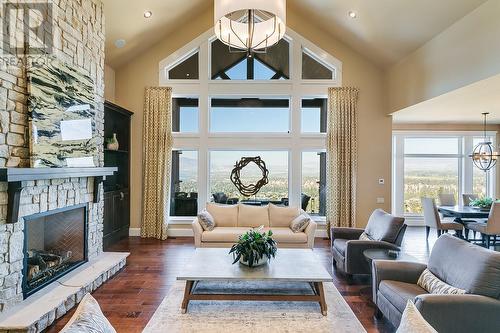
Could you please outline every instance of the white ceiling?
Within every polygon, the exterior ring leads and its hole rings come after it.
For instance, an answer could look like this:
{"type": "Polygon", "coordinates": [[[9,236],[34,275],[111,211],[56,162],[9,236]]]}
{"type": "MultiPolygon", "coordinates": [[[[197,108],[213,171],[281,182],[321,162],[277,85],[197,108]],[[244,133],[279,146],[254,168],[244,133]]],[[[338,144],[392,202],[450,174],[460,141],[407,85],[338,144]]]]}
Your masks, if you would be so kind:
{"type": "MultiPolygon", "coordinates": [[[[315,24],[361,53],[370,57],[379,65],[386,66],[397,62],[451,25],[487,0],[288,0],[288,9],[300,13],[306,24],[315,24]],[[347,13],[352,10],[359,14],[356,19],[350,19],[347,13]]],[[[136,55],[158,42],[165,36],[203,12],[212,11],[213,1],[206,0],[103,0],[106,18],[106,63],[116,68],[133,59],[136,55]],[[115,48],[114,43],[116,39],[126,39],[127,45],[121,49],[115,48]],[[144,10],[151,10],[154,15],[148,20],[143,17],[144,10]]]]}
{"type": "Polygon", "coordinates": [[[393,113],[393,123],[401,123],[430,124],[435,123],[444,124],[448,123],[461,124],[474,124],[483,122],[481,113],[489,111],[488,124],[500,124],[500,75],[486,79],[423,102],[393,113]]]}

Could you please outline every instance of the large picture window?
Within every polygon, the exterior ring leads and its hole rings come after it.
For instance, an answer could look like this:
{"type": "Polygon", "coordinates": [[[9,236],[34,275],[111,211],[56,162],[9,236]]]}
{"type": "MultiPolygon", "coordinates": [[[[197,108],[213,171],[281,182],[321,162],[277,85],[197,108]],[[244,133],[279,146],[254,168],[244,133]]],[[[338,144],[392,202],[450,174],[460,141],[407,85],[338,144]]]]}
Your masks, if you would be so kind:
{"type": "Polygon", "coordinates": [[[474,167],[469,155],[475,145],[485,140],[474,136],[474,133],[421,133],[403,132],[393,136],[394,145],[393,170],[393,209],[397,214],[409,216],[422,216],[421,197],[434,197],[439,205],[439,193],[454,194],[457,204],[461,204],[462,194],[476,194],[482,197],[495,195],[494,185],[495,171],[490,171],[486,173],[474,167]]]}
{"type": "Polygon", "coordinates": [[[262,99],[252,98],[230,99],[214,99],[211,100],[210,124],[210,131],[217,133],[253,132],[270,133],[285,133],[289,132],[289,116],[290,112],[288,99],[262,99]]]}
{"type": "Polygon", "coordinates": [[[314,215],[325,216],[326,210],[326,152],[302,152],[302,183],[301,204],[301,208],[310,214],[314,215]]]}
{"type": "MultiPolygon", "coordinates": [[[[271,202],[278,204],[288,204],[288,151],[210,151],[210,192],[214,201],[225,204],[249,201],[256,204],[265,204],[271,202]],[[241,195],[231,181],[230,176],[236,161],[238,161],[243,157],[255,157],[259,155],[265,163],[269,172],[268,179],[268,184],[261,189],[256,196],[248,197],[241,195]]],[[[253,163],[251,163],[241,171],[241,180],[243,184],[254,184],[262,178],[262,171],[253,163]]]]}

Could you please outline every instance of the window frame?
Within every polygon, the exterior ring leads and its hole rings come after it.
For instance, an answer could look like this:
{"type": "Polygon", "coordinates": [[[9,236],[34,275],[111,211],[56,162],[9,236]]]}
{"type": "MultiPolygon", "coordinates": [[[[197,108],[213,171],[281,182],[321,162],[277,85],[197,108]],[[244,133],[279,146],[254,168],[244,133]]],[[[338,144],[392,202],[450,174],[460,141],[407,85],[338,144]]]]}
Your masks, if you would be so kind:
{"type": "MultiPolygon", "coordinates": [[[[210,44],[214,37],[212,29],[201,35],[159,63],[159,85],[172,87],[172,97],[198,97],[199,117],[199,133],[173,133],[173,146],[179,150],[198,150],[198,209],[201,210],[210,199],[209,168],[209,151],[224,150],[251,151],[268,150],[288,150],[289,205],[300,207],[300,197],[302,186],[302,151],[326,150],[326,133],[301,133],[302,98],[327,98],[329,87],[338,87],[342,85],[342,63],[304,38],[288,28],[286,37],[290,45],[290,80],[211,80],[210,44]],[[251,98],[256,97],[263,99],[285,98],[290,100],[290,133],[210,133],[210,98],[251,98]],[[301,64],[303,47],[314,53],[315,57],[335,68],[335,76],[333,80],[301,80],[302,73],[301,64]],[[184,57],[187,53],[199,51],[199,80],[168,80],[167,69],[179,59],[184,57]]],[[[173,224],[186,224],[188,219],[169,217],[173,224]]],[[[325,221],[324,217],[314,217],[320,223],[325,221]]]]}
{"type": "MultiPolygon", "coordinates": [[[[485,133],[477,131],[393,131],[392,144],[392,205],[392,212],[399,216],[405,216],[410,224],[417,225],[423,225],[423,216],[420,214],[410,214],[404,212],[404,158],[457,158],[458,168],[458,203],[462,203],[462,193],[473,193],[473,174],[474,166],[472,160],[468,155],[473,151],[473,138],[483,137],[485,133]],[[434,154],[405,154],[404,149],[404,144],[405,138],[458,138],[458,154],[448,154],[444,153],[434,154]]],[[[496,196],[496,166],[487,174],[487,196],[496,196]]],[[[491,138],[495,147],[497,131],[488,131],[487,136],[491,138]]]]}

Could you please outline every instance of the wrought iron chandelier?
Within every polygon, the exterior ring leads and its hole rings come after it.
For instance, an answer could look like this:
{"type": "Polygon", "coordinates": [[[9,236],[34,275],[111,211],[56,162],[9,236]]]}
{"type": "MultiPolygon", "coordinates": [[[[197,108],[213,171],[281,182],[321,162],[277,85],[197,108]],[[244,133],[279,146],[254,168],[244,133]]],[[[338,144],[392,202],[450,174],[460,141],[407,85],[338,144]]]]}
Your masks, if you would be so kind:
{"type": "Polygon", "coordinates": [[[475,166],[479,169],[485,171],[485,172],[491,169],[495,166],[500,155],[499,153],[495,151],[491,141],[488,140],[486,129],[486,118],[489,113],[486,112],[481,114],[484,116],[484,141],[475,146],[473,152],[469,157],[471,157],[475,166]]]}
{"type": "Polygon", "coordinates": [[[236,50],[246,52],[250,56],[254,53],[265,53],[267,48],[278,43],[284,37],[286,29],[286,0],[214,0],[214,16],[215,24],[214,28],[217,38],[225,44],[229,46],[230,51],[236,50]]]}

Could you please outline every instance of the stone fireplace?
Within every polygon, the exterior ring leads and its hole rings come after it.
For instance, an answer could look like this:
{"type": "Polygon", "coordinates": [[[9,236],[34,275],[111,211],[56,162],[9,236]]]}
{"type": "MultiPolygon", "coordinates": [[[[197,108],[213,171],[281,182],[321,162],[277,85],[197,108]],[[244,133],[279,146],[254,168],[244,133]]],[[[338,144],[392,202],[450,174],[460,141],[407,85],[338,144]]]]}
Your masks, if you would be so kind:
{"type": "Polygon", "coordinates": [[[25,223],[24,232],[24,257],[22,290],[25,298],[49,284],[54,280],[77,268],[88,260],[87,255],[87,204],[82,204],[37,214],[24,218],[25,223]]]}

